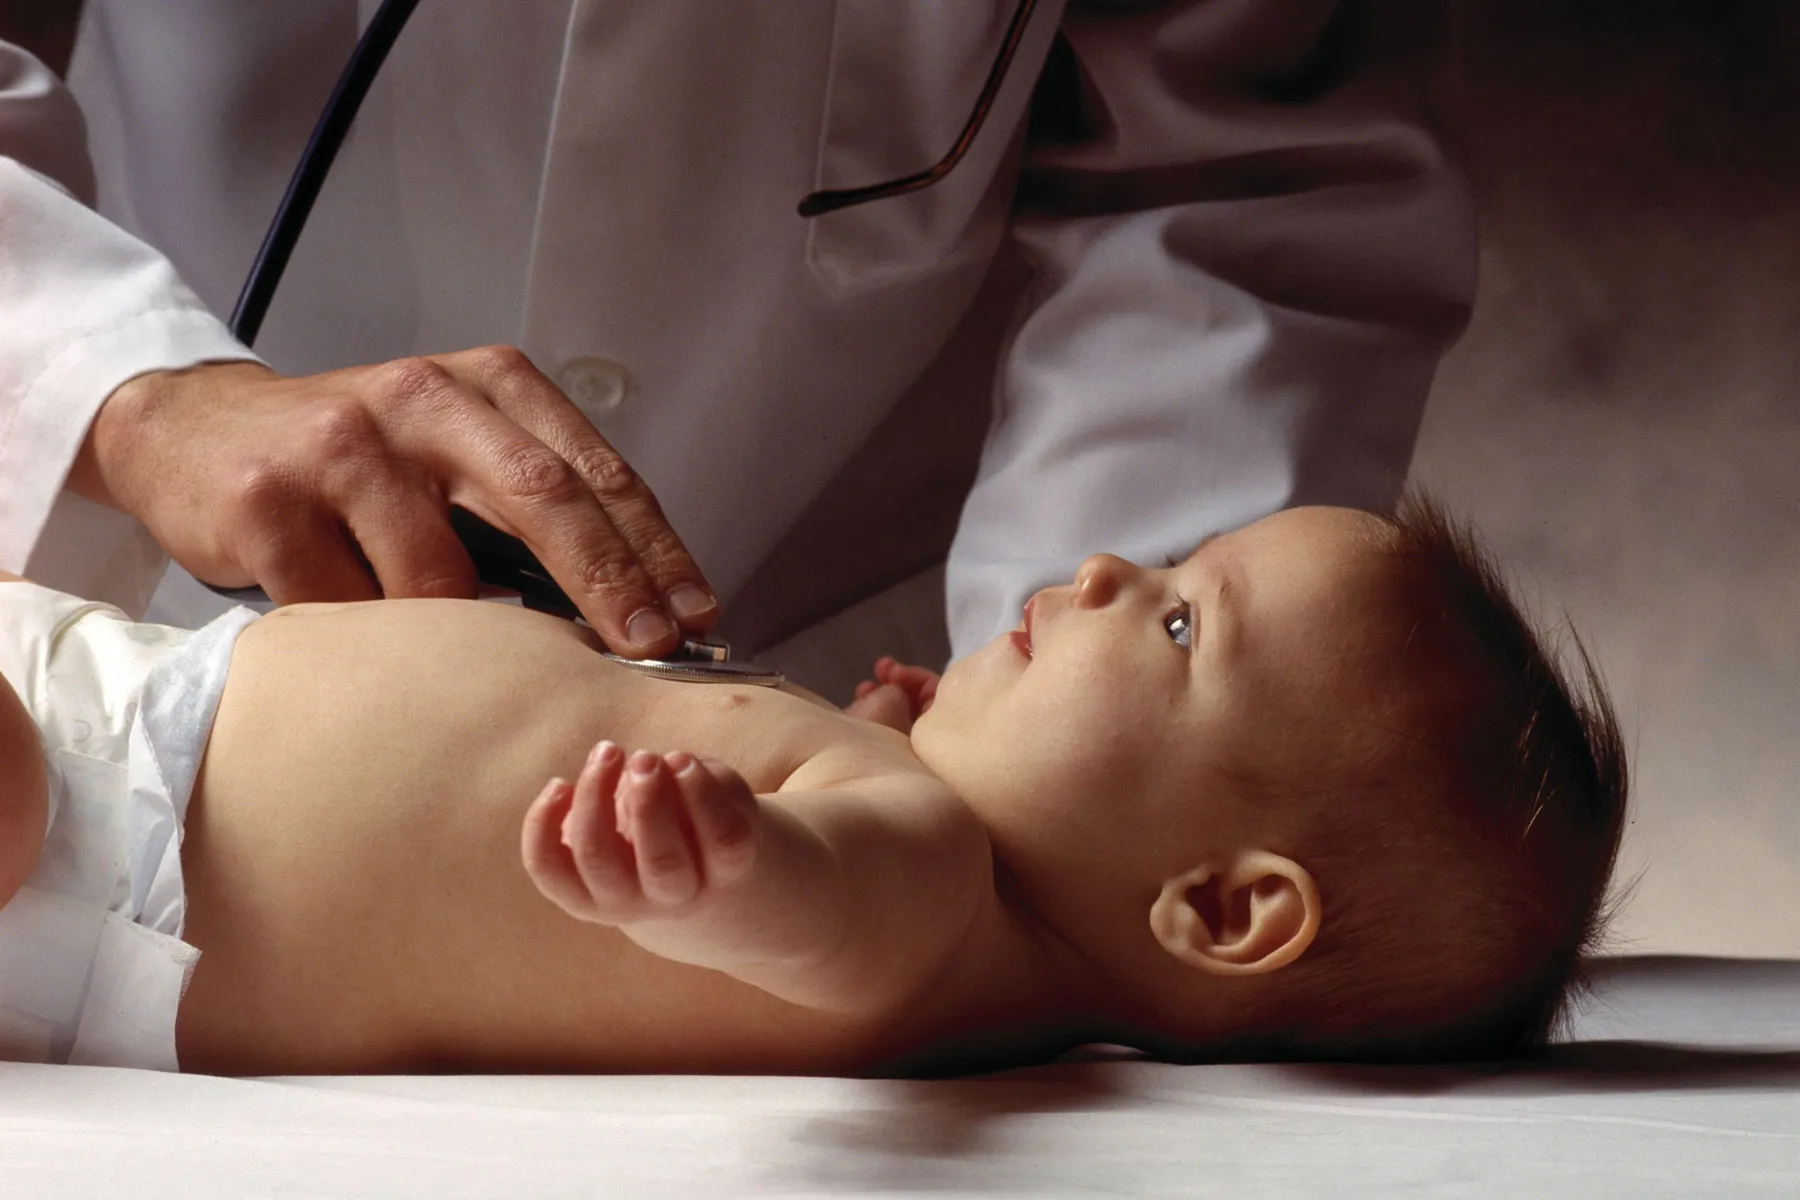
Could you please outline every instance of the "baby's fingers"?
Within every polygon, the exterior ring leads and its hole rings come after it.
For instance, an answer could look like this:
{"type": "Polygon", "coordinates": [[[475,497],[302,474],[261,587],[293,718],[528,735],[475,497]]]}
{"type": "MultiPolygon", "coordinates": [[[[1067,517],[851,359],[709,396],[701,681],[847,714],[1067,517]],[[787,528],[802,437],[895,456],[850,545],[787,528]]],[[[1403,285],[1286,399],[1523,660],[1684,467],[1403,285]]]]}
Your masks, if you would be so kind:
{"type": "Polygon", "coordinates": [[[620,834],[614,808],[614,796],[624,764],[624,753],[610,741],[601,741],[590,753],[573,788],[573,798],[560,831],[560,839],[570,852],[576,870],[601,919],[622,917],[637,906],[641,895],[632,848],[620,834]]]}
{"type": "Polygon", "coordinates": [[[703,888],[727,888],[747,878],[756,856],[758,801],[741,776],[720,764],[702,764],[689,754],[670,755],[668,762],[684,798],[700,860],[703,888]]]}
{"type": "Polygon", "coordinates": [[[664,759],[645,750],[634,753],[618,786],[618,828],[634,849],[637,878],[645,899],[662,907],[676,907],[693,899],[699,889],[699,872],[687,839],[682,816],[683,797],[664,759]]]}
{"type": "Polygon", "coordinates": [[[922,667],[901,663],[891,657],[884,656],[875,663],[876,678],[883,684],[898,688],[906,694],[910,716],[917,717],[929,708],[934,701],[939,679],[938,673],[922,667]]]}
{"type": "Polygon", "coordinates": [[[889,682],[913,691],[934,685],[938,677],[936,672],[914,665],[897,663],[889,660],[890,664],[884,675],[884,682],[889,682]]]}
{"type": "Polygon", "coordinates": [[[525,870],[540,892],[570,915],[584,919],[592,919],[593,907],[586,887],[580,877],[569,849],[562,840],[562,828],[574,796],[574,789],[565,779],[552,778],[527,810],[521,833],[521,854],[525,870]]]}

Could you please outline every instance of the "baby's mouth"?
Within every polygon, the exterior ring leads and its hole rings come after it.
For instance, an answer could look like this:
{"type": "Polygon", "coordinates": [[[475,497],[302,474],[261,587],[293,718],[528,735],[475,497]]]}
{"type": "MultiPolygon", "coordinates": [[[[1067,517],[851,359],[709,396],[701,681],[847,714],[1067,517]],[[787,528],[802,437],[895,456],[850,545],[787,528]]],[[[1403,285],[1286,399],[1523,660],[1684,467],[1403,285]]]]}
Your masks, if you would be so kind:
{"type": "Polygon", "coordinates": [[[1034,658],[1031,634],[1032,615],[1036,597],[1032,596],[1024,605],[1020,627],[1008,635],[1025,658],[1030,659],[1034,658]]]}

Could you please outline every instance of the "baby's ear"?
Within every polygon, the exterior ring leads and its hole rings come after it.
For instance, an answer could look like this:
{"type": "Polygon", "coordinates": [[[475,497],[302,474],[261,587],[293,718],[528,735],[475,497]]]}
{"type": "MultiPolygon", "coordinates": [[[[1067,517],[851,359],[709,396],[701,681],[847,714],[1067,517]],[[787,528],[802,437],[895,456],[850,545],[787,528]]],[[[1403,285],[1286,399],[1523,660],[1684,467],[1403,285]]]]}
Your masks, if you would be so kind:
{"type": "Polygon", "coordinates": [[[1317,887],[1308,870],[1292,860],[1263,850],[1241,852],[1222,862],[1206,862],[1166,881],[1149,914],[1150,926],[1159,943],[1175,958],[1206,973],[1220,975],[1251,975],[1275,970],[1295,960],[1309,947],[1317,932],[1322,912],[1317,887]]]}

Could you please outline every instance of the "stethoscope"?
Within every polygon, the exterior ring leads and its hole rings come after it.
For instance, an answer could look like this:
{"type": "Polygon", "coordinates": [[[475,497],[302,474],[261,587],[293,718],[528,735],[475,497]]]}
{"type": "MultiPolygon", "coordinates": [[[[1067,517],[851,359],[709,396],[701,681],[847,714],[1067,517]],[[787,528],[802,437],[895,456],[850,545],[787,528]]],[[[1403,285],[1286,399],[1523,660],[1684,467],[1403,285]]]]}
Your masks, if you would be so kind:
{"type": "MultiPolygon", "coordinates": [[[[359,39],[312,132],[246,278],[228,325],[232,334],[248,347],[254,342],[277,287],[354,116],[419,0],[384,0],[359,39]]],[[[812,192],[797,204],[798,216],[810,218],[927,188],[943,180],[961,162],[985,122],[1039,0],[1020,0],[972,111],[951,149],[933,166],[904,177],[865,186],[812,192]]],[[[579,621],[578,609],[522,541],[491,526],[466,510],[451,506],[450,523],[468,551],[483,584],[517,593],[526,607],[579,621]]],[[[652,676],[685,681],[778,686],[785,679],[779,671],[729,661],[730,646],[720,641],[688,640],[672,660],[629,659],[602,651],[617,663],[652,676]]],[[[224,589],[210,589],[233,599],[268,601],[262,588],[224,589]]]]}

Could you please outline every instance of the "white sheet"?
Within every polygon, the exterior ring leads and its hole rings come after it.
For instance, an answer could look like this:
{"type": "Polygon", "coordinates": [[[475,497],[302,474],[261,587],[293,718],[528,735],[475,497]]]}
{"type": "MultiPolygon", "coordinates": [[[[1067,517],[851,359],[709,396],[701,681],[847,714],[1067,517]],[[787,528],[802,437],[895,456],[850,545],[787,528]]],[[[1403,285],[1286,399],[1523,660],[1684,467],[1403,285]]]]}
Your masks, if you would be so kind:
{"type": "Polygon", "coordinates": [[[694,1077],[390,1078],[240,1081],[91,1068],[0,1066],[0,1197],[506,1197],[976,1194],[1186,1196],[1800,1196],[1800,963],[1642,957],[1613,962],[1575,1037],[1546,1064],[1516,1069],[1376,1069],[1285,1066],[1179,1067],[1102,1058],[975,1080],[936,1082],[694,1077]]]}

